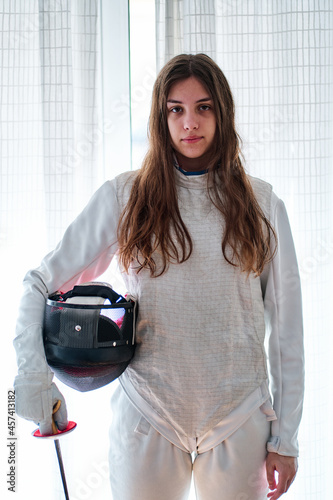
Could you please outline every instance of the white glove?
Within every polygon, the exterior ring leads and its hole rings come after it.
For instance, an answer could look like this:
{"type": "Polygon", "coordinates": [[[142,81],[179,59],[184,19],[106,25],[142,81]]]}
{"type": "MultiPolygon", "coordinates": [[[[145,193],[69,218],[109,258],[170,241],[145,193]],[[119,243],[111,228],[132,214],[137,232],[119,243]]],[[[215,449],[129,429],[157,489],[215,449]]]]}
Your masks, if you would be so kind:
{"type": "Polygon", "coordinates": [[[52,381],[53,377],[53,372],[47,373],[33,373],[17,375],[14,382],[16,406],[16,414],[25,419],[34,421],[38,425],[42,435],[52,434],[52,419],[53,407],[59,399],[61,403],[59,410],[54,415],[54,419],[59,430],[64,430],[68,424],[66,403],[63,396],[56,386],[52,381]]]}

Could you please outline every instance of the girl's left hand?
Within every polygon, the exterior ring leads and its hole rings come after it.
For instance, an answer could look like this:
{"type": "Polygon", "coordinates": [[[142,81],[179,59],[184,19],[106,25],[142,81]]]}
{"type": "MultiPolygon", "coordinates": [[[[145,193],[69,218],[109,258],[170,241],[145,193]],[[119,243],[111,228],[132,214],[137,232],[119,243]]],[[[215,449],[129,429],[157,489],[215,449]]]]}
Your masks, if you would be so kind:
{"type": "Polygon", "coordinates": [[[266,459],[266,464],[267,478],[270,491],[267,496],[271,500],[276,500],[282,496],[283,494],[287,492],[296,475],[298,466],[297,458],[293,457],[280,455],[273,452],[269,452],[266,459]],[[276,471],[278,474],[278,478],[276,478],[276,471]]]}

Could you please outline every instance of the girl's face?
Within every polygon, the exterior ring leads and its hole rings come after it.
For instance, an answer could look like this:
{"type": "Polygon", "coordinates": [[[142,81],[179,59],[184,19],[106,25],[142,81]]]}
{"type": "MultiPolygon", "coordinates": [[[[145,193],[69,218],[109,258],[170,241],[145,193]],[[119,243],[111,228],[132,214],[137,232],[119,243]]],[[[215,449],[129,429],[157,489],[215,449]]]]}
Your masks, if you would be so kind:
{"type": "Polygon", "coordinates": [[[205,169],[207,161],[214,140],[216,128],[216,120],[212,97],[207,91],[200,81],[194,77],[190,77],[173,84],[167,97],[167,121],[172,145],[176,152],[177,159],[182,169],[189,171],[197,171],[205,169]]]}

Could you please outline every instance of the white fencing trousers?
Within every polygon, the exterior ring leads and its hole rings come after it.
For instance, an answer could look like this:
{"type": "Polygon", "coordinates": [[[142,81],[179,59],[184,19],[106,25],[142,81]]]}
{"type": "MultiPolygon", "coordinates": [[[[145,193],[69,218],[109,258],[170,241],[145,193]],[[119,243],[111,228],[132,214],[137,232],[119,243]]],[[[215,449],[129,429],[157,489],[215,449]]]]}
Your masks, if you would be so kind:
{"type": "Polygon", "coordinates": [[[183,451],[159,434],[132,404],[120,386],[119,386],[112,397],[113,418],[110,430],[110,450],[109,459],[112,500],[187,500],[189,495],[192,473],[194,482],[197,500],[265,500],[268,490],[265,467],[266,445],[270,431],[270,424],[259,408],[236,432],[209,451],[197,455],[192,463],[192,454],[183,451]]]}

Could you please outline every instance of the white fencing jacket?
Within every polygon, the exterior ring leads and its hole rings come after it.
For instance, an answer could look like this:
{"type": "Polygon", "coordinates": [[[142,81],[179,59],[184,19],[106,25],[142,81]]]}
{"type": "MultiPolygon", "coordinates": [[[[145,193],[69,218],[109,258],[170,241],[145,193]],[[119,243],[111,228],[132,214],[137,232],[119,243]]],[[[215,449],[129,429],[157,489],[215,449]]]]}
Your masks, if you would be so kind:
{"type": "MultiPolygon", "coordinates": [[[[193,252],[189,260],[181,264],[171,263],[166,273],[158,278],[151,278],[148,271],[144,270],[137,274],[134,265],[124,277],[128,290],[139,302],[136,355],[120,381],[131,400],[158,431],[176,445],[188,451],[193,451],[202,443],[201,452],[212,447],[236,430],[260,405],[273,423],[267,450],[290,456],[298,456],[297,434],[302,411],[304,370],[300,284],[294,248],[287,215],[283,204],[272,191],[270,185],[254,178],[250,179],[259,203],[276,230],[279,250],[260,278],[248,277],[226,262],[221,251],[223,220],[210,201],[207,191],[207,174],[186,176],[175,169],[180,213],[193,239],[193,252]]],[[[42,342],[42,327],[46,296],[60,290],[64,293],[76,284],[97,279],[108,267],[117,250],[117,229],[119,216],[127,201],[135,172],[128,172],[104,184],[95,194],[85,209],[70,226],[56,249],[44,258],[39,268],[31,271],[25,276],[25,289],[20,308],[15,342],[19,371],[15,384],[17,392],[17,412],[26,418],[42,421],[53,375],[46,362],[42,342]],[[36,392],[31,396],[32,385],[36,392]]]]}

